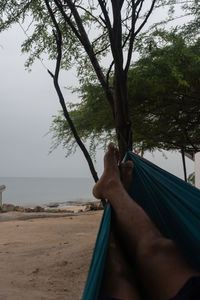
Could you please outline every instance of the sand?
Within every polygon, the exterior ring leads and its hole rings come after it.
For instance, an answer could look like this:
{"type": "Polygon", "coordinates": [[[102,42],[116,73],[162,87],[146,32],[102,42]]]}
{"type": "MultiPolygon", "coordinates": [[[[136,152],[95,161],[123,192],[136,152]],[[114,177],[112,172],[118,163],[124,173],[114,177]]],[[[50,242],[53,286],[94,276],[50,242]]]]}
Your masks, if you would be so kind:
{"type": "Polygon", "coordinates": [[[1,272],[0,279],[0,300],[59,300],[63,299],[72,300],[81,299],[96,238],[102,214],[102,210],[75,215],[53,214],[44,218],[42,213],[38,219],[39,214],[6,213],[0,215],[0,268],[1,272]]]}

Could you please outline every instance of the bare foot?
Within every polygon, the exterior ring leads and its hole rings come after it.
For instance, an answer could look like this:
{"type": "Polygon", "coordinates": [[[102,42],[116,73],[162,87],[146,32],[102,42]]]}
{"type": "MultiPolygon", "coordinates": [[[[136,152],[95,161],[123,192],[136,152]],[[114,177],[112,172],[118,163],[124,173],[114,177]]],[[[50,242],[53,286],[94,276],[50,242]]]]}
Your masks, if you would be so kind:
{"type": "Polygon", "coordinates": [[[110,194],[113,190],[114,189],[118,188],[122,188],[122,183],[123,182],[124,187],[128,189],[128,186],[131,181],[131,175],[133,167],[133,166],[132,162],[122,163],[121,166],[121,173],[118,166],[118,159],[119,155],[118,150],[114,145],[115,144],[111,143],[108,146],[108,150],[105,155],[104,158],[104,171],[100,179],[99,180],[95,185],[93,189],[93,194],[96,198],[100,199],[105,198],[103,199],[108,199],[110,194]],[[122,180],[122,181],[121,183],[120,176],[122,180]]]}
{"type": "Polygon", "coordinates": [[[108,150],[105,155],[104,158],[104,171],[100,179],[99,180],[95,185],[93,189],[93,194],[96,198],[100,199],[102,198],[107,199],[109,195],[109,190],[116,186],[117,186],[121,185],[119,169],[118,168],[118,151],[116,147],[115,147],[113,143],[108,144],[108,150]]]}
{"type": "Polygon", "coordinates": [[[124,187],[127,192],[129,192],[130,186],[131,186],[132,178],[132,174],[133,168],[134,166],[132,161],[128,161],[125,163],[122,162],[119,167],[121,180],[124,187]]]}

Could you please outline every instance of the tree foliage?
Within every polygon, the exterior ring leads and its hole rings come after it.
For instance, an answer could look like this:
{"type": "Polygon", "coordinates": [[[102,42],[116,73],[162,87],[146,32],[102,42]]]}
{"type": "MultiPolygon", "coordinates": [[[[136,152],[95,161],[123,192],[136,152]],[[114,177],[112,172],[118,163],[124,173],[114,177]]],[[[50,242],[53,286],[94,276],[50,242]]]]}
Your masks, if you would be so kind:
{"type": "MultiPolygon", "coordinates": [[[[57,50],[55,36],[55,25],[52,21],[46,3],[48,3],[56,19],[62,34],[63,41],[62,50],[62,68],[69,69],[76,64],[80,80],[86,78],[90,80],[97,80],[98,76],[95,72],[94,66],[90,59],[91,53],[100,62],[108,54],[112,54],[115,58],[121,51],[128,52],[131,57],[132,43],[130,39],[134,39],[146,23],[153,9],[160,6],[164,3],[173,3],[174,1],[170,0],[166,1],[160,0],[151,1],[141,0],[137,1],[123,0],[110,1],[94,0],[77,0],[73,1],[69,0],[65,1],[53,0],[46,1],[42,0],[2,0],[0,6],[0,32],[8,29],[15,24],[19,24],[24,31],[25,35],[25,39],[22,45],[22,52],[28,53],[29,57],[25,64],[27,68],[31,67],[34,61],[43,55],[44,53],[48,55],[49,59],[57,59],[57,50]],[[120,49],[118,49],[118,53],[114,53],[113,42],[117,33],[116,29],[120,29],[119,36],[120,49]],[[120,21],[115,24],[114,17],[117,17],[117,13],[120,21]]],[[[111,56],[106,65],[105,60],[102,68],[105,77],[112,61],[111,56]]]]}
{"type": "Polygon", "coordinates": [[[157,148],[169,150],[174,149],[182,149],[187,152],[191,151],[196,152],[200,149],[200,111],[199,107],[200,87],[200,41],[199,39],[194,43],[188,45],[182,35],[173,33],[168,34],[163,32],[155,34],[159,34],[167,45],[163,47],[153,46],[137,63],[130,72],[129,91],[129,96],[133,105],[133,115],[132,120],[135,131],[135,140],[143,143],[144,149],[148,149],[157,148]]]}
{"type": "MultiPolygon", "coordinates": [[[[142,57],[131,68],[128,75],[128,95],[133,135],[133,141],[134,149],[152,150],[156,148],[170,150],[183,150],[187,152],[196,152],[200,150],[200,111],[199,107],[200,87],[200,39],[188,44],[181,34],[175,32],[156,31],[153,38],[161,41],[142,50],[142,57]]],[[[93,147],[105,145],[112,135],[115,139],[114,123],[110,117],[110,112],[104,94],[100,85],[90,84],[84,84],[80,90],[81,103],[71,107],[71,113],[73,120],[77,127],[82,138],[86,140],[91,140],[93,147]]],[[[61,143],[66,149],[70,149],[74,147],[68,127],[61,115],[54,117],[51,130],[54,134],[54,147],[61,143]]]]}
{"type": "MultiPolygon", "coordinates": [[[[35,58],[41,57],[43,53],[48,53],[50,59],[57,59],[55,75],[51,72],[49,72],[54,79],[54,83],[60,100],[61,91],[58,87],[58,77],[60,68],[68,69],[76,63],[78,76],[81,82],[86,80],[100,82],[112,111],[112,116],[114,120],[121,158],[131,145],[130,122],[127,99],[127,74],[131,63],[134,44],[136,38],[146,24],[154,9],[156,4],[161,5],[163,1],[159,0],[153,0],[149,1],[143,0],[132,1],[128,0],[64,0],[31,0],[27,1],[3,0],[0,7],[0,31],[7,29],[15,23],[24,23],[28,15],[32,20],[28,26],[24,31],[27,37],[22,46],[22,51],[30,53],[29,59],[26,63],[27,67],[31,66],[35,58]],[[115,78],[110,86],[110,75],[115,78]]],[[[65,116],[71,124],[65,107],[63,101],[61,101],[65,116]]],[[[169,0],[169,4],[174,2],[169,0]]]]}
{"type": "Polygon", "coordinates": [[[192,17],[189,21],[189,22],[183,25],[182,28],[185,38],[186,38],[191,41],[191,37],[194,41],[195,40],[198,38],[199,38],[200,30],[200,4],[198,0],[195,0],[193,4],[193,6],[190,1],[186,2],[183,6],[184,11],[185,11],[192,17]]]}
{"type": "MultiPolygon", "coordinates": [[[[86,148],[80,139],[79,134],[72,122],[78,120],[76,112],[72,110],[70,117],[59,83],[59,77],[60,67],[67,70],[76,65],[79,82],[85,86],[95,85],[98,89],[100,84],[104,92],[103,101],[107,100],[106,111],[110,125],[109,130],[103,130],[104,134],[109,135],[115,129],[121,159],[126,151],[132,149],[132,127],[135,132],[139,132],[131,124],[129,108],[133,105],[129,102],[127,86],[128,74],[132,60],[134,50],[141,50],[141,40],[145,40],[149,46],[149,34],[153,29],[158,28],[174,17],[175,9],[177,5],[187,12],[191,5],[197,8],[199,3],[195,1],[154,0],[40,0],[2,0],[0,6],[0,32],[8,29],[14,24],[19,24],[27,37],[22,45],[22,52],[30,53],[25,67],[30,68],[36,58],[43,59],[43,54],[47,54],[50,59],[56,59],[55,72],[48,70],[53,80],[64,114],[73,133],[73,136],[85,155],[95,179],[97,179],[93,165],[86,148]],[[148,27],[148,19],[164,7],[168,7],[168,16],[155,25],[148,27]]],[[[89,110],[84,102],[80,105],[81,117],[87,110],[91,115],[93,110],[89,110]]],[[[73,142],[67,126],[64,125],[69,143],[65,143],[73,148],[73,142]]],[[[99,141],[101,136],[99,124],[94,130],[94,137],[98,135],[99,141]]],[[[80,134],[86,139],[89,133],[86,127],[84,133],[80,125],[80,134]]],[[[96,114],[100,120],[101,110],[96,114]]],[[[60,132],[58,140],[63,136],[60,132]]],[[[95,105],[99,106],[98,100],[95,105]]]]}

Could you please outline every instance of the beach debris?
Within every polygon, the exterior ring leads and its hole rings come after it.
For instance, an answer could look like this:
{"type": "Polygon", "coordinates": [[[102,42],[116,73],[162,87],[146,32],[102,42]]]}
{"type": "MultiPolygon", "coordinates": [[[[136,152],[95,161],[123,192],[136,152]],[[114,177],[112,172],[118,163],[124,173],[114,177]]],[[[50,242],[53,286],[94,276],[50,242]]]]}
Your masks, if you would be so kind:
{"type": "Polygon", "coordinates": [[[36,206],[33,210],[33,212],[44,212],[44,208],[40,206],[36,206]]]}
{"type": "Polygon", "coordinates": [[[6,212],[15,211],[15,206],[11,204],[3,204],[1,208],[2,213],[3,212],[6,212]]]}
{"type": "Polygon", "coordinates": [[[40,206],[36,206],[31,208],[29,207],[16,206],[12,204],[6,204],[4,203],[0,209],[0,213],[12,212],[31,213],[63,213],[74,214],[87,212],[92,211],[103,210],[103,206],[101,202],[100,201],[97,201],[93,202],[89,202],[76,205],[75,202],[73,206],[67,206],[61,205],[53,207],[50,208],[49,205],[44,207],[40,206]]]}
{"type": "Polygon", "coordinates": [[[12,204],[6,204],[4,203],[0,209],[0,212],[4,213],[9,212],[15,212],[13,211],[20,212],[43,212],[45,211],[43,207],[37,206],[33,208],[25,208],[21,206],[16,206],[12,204]]]}
{"type": "Polygon", "coordinates": [[[21,212],[25,212],[25,208],[21,206],[15,206],[15,211],[21,212]]]}
{"type": "Polygon", "coordinates": [[[44,208],[40,206],[37,206],[33,208],[25,208],[25,212],[31,213],[32,212],[43,212],[46,210],[44,208]]]}
{"type": "Polygon", "coordinates": [[[97,201],[99,202],[91,202],[86,205],[86,207],[85,211],[90,211],[103,210],[103,206],[101,202],[102,201],[97,201]]]}

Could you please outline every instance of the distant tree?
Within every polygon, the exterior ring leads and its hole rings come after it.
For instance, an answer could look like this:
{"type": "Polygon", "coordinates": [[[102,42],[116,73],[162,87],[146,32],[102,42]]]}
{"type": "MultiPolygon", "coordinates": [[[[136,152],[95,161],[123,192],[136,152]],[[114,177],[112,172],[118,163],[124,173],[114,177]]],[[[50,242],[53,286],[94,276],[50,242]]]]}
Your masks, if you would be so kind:
{"type": "MultiPolygon", "coordinates": [[[[130,117],[132,125],[133,137],[133,146],[135,150],[142,149],[143,151],[156,149],[177,150],[192,153],[200,151],[200,111],[199,107],[200,99],[200,39],[188,45],[180,34],[161,32],[157,32],[153,39],[162,38],[161,47],[157,44],[149,50],[143,51],[143,57],[136,62],[130,69],[128,75],[128,94],[130,117]]],[[[84,84],[80,90],[81,103],[76,105],[71,105],[71,116],[76,127],[82,139],[91,141],[91,151],[95,146],[106,144],[113,132],[115,126],[113,120],[109,118],[110,112],[101,86],[97,84],[84,84]]],[[[75,150],[75,145],[71,138],[71,133],[67,124],[61,115],[55,116],[51,128],[53,133],[54,141],[53,148],[62,143],[65,149],[75,150]]]]}
{"type": "Polygon", "coordinates": [[[169,150],[178,149],[188,152],[197,152],[200,148],[200,111],[199,107],[200,95],[200,39],[187,46],[185,39],[180,35],[171,33],[166,34],[162,32],[162,37],[167,45],[161,48],[156,45],[144,54],[143,58],[138,61],[134,68],[130,70],[129,90],[129,96],[134,104],[133,109],[135,123],[132,124],[136,130],[135,135],[136,141],[142,142],[144,148],[150,149],[152,147],[169,150]],[[140,120],[144,126],[137,126],[140,120]]]}

